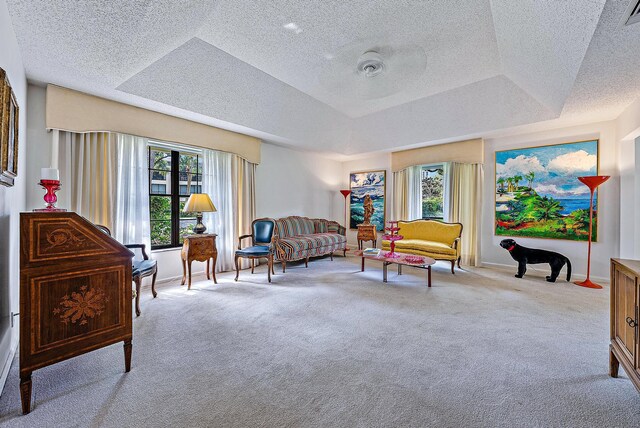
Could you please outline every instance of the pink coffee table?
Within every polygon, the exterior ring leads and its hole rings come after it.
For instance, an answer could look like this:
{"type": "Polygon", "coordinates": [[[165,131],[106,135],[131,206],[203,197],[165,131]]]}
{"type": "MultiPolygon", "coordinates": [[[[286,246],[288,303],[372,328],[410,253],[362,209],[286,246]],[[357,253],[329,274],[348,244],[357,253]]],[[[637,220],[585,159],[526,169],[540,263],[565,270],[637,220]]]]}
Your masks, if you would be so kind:
{"type": "Polygon", "coordinates": [[[430,257],[413,255],[395,252],[395,257],[386,257],[387,251],[381,251],[379,255],[365,255],[363,251],[360,250],[355,252],[355,255],[362,257],[361,271],[364,271],[365,265],[365,259],[373,260],[382,262],[383,266],[383,282],[387,283],[387,269],[389,265],[394,264],[398,265],[398,275],[402,275],[402,265],[416,267],[427,270],[427,286],[431,288],[431,267],[436,261],[430,257]]]}

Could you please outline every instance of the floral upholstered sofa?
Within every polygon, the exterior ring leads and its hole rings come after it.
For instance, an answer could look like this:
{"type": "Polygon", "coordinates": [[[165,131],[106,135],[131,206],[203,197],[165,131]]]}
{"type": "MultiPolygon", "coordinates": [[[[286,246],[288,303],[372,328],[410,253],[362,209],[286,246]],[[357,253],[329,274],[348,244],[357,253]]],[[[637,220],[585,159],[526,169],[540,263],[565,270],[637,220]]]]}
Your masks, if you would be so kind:
{"type": "MultiPolygon", "coordinates": [[[[442,260],[451,262],[451,272],[454,273],[454,268],[456,261],[460,269],[460,252],[459,243],[463,227],[461,223],[448,223],[436,220],[414,220],[410,221],[399,221],[398,224],[399,229],[398,233],[405,238],[396,242],[395,248],[397,252],[430,257],[436,260],[442,260]]],[[[390,242],[383,239],[382,244],[383,250],[390,250],[390,242]]]]}
{"type": "Polygon", "coordinates": [[[286,268],[286,262],[304,259],[307,267],[309,258],[329,254],[332,258],[335,251],[342,251],[346,255],[347,242],[346,235],[346,229],[337,222],[323,219],[313,219],[297,216],[290,216],[285,218],[274,219],[276,224],[274,239],[275,255],[276,261],[281,262],[284,273],[286,268]]]}

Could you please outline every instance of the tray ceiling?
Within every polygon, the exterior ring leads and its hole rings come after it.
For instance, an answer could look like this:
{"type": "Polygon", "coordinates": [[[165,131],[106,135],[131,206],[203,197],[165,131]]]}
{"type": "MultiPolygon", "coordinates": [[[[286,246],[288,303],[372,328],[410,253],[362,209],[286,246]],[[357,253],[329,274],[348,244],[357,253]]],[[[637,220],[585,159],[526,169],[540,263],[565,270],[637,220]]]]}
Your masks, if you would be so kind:
{"type": "Polygon", "coordinates": [[[619,23],[628,5],[626,1],[486,0],[398,0],[376,1],[311,0],[123,1],[7,0],[29,79],[53,83],[138,105],[221,126],[235,127],[276,142],[344,154],[423,143],[558,118],[613,118],[640,94],[640,79],[632,79],[640,64],[640,25],[620,27],[619,23]],[[386,67],[382,75],[370,78],[357,73],[358,58],[367,51],[379,52],[386,67]]]}

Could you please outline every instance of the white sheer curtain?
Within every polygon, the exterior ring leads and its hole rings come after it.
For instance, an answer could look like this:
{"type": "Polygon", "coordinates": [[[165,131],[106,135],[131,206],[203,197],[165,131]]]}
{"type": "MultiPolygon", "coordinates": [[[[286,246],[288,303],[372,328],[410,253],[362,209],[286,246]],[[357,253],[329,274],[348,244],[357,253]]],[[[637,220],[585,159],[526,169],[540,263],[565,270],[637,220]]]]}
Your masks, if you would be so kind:
{"type": "Polygon", "coordinates": [[[216,244],[218,255],[216,267],[216,271],[227,271],[235,269],[234,262],[234,251],[237,244],[235,213],[233,171],[233,155],[229,153],[210,150],[203,150],[203,165],[202,192],[208,194],[217,210],[213,213],[203,213],[203,220],[208,233],[217,233],[216,244]]]}
{"type": "Polygon", "coordinates": [[[444,214],[446,221],[462,223],[463,228],[460,246],[461,252],[461,262],[466,265],[477,266],[480,260],[479,247],[480,216],[482,203],[481,199],[483,180],[483,164],[467,164],[450,162],[444,166],[445,180],[445,193],[444,214]]]}
{"type": "MultiPolygon", "coordinates": [[[[255,216],[255,165],[234,154],[210,150],[203,150],[203,170],[202,191],[209,195],[217,209],[216,213],[204,213],[204,220],[208,232],[218,234],[216,241],[218,253],[216,271],[227,271],[235,269],[234,256],[240,234],[251,234],[251,223],[255,216]]],[[[249,261],[244,259],[240,261],[243,268],[249,267],[249,261]]],[[[250,245],[248,241],[243,245],[250,245]]]]}
{"type": "Polygon", "coordinates": [[[149,194],[147,156],[147,139],[129,135],[101,132],[77,133],[61,131],[52,131],[58,133],[58,163],[63,184],[59,205],[74,211],[92,222],[106,226],[110,229],[115,239],[123,243],[145,243],[150,249],[149,194]]]}
{"type": "Polygon", "coordinates": [[[113,222],[113,235],[119,241],[126,244],[131,243],[144,243],[149,250],[151,245],[150,238],[149,187],[148,152],[148,139],[131,135],[117,134],[117,159],[115,205],[115,216],[113,222]]]}
{"type": "Polygon", "coordinates": [[[422,218],[422,208],[421,165],[416,165],[393,173],[394,189],[393,220],[413,220],[422,218]]]}

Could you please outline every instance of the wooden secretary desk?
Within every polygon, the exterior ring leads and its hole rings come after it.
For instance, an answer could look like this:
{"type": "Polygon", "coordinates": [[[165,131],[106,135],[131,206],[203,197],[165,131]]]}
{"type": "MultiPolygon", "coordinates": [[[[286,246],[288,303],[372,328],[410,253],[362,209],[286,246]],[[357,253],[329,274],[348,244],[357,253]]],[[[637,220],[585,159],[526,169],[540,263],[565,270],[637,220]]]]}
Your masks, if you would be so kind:
{"type": "Polygon", "coordinates": [[[104,233],[84,218],[72,212],[36,212],[20,214],[20,315],[20,388],[23,414],[31,411],[32,371],[118,342],[124,342],[125,371],[130,371],[132,344],[132,253],[125,247],[104,233]]]}

